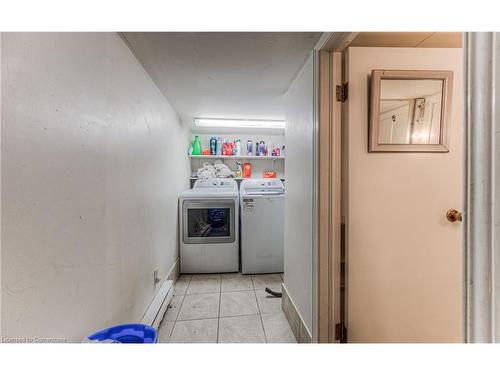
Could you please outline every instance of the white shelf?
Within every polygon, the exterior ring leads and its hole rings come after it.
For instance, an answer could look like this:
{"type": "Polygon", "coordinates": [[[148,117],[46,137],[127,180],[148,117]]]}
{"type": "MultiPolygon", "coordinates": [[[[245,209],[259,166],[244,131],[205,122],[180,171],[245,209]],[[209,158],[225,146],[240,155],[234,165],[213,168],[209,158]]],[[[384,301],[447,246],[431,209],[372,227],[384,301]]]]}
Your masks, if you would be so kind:
{"type": "Polygon", "coordinates": [[[250,159],[255,160],[259,159],[264,160],[283,160],[286,158],[283,156],[248,156],[244,155],[238,156],[231,155],[233,156],[221,155],[190,155],[188,156],[192,159],[250,159]]]}
{"type": "MultiPolygon", "coordinates": [[[[232,178],[237,181],[241,181],[245,179],[246,178],[238,177],[240,178],[234,177],[236,178],[232,178]]],[[[190,177],[190,180],[198,180],[198,177],[190,177]]],[[[280,180],[285,181],[285,178],[280,178],[280,180]]],[[[251,179],[254,177],[250,178],[251,179]]],[[[262,176],[261,178],[263,178],[262,176]]]]}

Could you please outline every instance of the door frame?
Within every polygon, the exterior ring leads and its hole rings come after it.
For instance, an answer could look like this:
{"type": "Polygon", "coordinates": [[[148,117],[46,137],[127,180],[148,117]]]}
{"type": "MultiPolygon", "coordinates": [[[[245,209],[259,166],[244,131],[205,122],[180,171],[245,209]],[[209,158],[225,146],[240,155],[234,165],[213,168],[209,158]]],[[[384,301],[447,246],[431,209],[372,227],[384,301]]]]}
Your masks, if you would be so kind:
{"type": "Polygon", "coordinates": [[[326,343],[340,342],[339,332],[335,331],[340,321],[340,294],[341,280],[340,276],[341,232],[341,102],[336,100],[336,86],[341,85],[342,75],[342,58],[341,51],[353,40],[357,33],[324,33],[321,37],[314,49],[314,104],[315,110],[314,123],[314,193],[314,220],[313,227],[315,231],[313,238],[313,342],[326,343]]]}
{"type": "Polygon", "coordinates": [[[500,278],[499,274],[500,260],[500,227],[497,223],[500,215],[500,191],[499,187],[500,165],[500,140],[497,135],[500,131],[500,112],[494,109],[500,102],[500,69],[498,62],[500,58],[500,33],[483,32],[479,33],[465,33],[463,41],[466,90],[464,99],[466,131],[465,137],[466,159],[466,168],[465,231],[465,265],[466,282],[464,303],[465,319],[464,330],[467,343],[485,343],[500,342],[500,278]]]}

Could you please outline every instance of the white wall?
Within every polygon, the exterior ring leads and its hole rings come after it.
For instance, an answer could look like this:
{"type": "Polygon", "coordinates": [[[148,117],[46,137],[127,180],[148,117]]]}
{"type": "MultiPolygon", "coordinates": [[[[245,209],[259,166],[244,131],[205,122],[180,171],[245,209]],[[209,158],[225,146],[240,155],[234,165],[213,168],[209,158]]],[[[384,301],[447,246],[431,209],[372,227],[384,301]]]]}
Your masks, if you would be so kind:
{"type": "Polygon", "coordinates": [[[17,33],[2,33],[2,40],[2,277],[2,324],[4,337],[59,337],[78,342],[87,334],[109,325],[140,320],[154,294],[153,269],[158,268],[160,277],[165,277],[177,258],[177,198],[180,191],[188,188],[189,164],[185,154],[189,133],[179,122],[175,112],[116,33],[17,33]]]}
{"type": "Polygon", "coordinates": [[[284,284],[289,294],[310,334],[312,333],[312,264],[313,254],[312,250],[313,186],[313,117],[314,113],[313,90],[313,61],[312,56],[307,62],[290,88],[286,97],[286,119],[287,125],[285,134],[286,150],[286,163],[285,167],[286,183],[285,216],[285,263],[284,284]]]}

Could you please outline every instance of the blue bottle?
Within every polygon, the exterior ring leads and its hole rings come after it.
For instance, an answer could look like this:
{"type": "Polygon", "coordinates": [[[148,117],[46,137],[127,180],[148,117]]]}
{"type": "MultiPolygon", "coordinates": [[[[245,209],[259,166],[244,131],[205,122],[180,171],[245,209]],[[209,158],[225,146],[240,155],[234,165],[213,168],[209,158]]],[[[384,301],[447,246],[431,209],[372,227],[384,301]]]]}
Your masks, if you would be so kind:
{"type": "Polygon", "coordinates": [[[258,144],[258,150],[257,152],[258,156],[265,156],[265,143],[264,141],[260,141],[258,144]]]}
{"type": "Polygon", "coordinates": [[[247,140],[247,155],[249,156],[253,156],[253,144],[252,140],[247,140]]]}
{"type": "Polygon", "coordinates": [[[211,137],[210,142],[210,151],[211,155],[216,155],[217,153],[217,139],[215,137],[211,137]]]}
{"type": "Polygon", "coordinates": [[[217,138],[216,147],[216,155],[222,155],[222,147],[223,145],[222,138],[220,137],[217,138]]]}

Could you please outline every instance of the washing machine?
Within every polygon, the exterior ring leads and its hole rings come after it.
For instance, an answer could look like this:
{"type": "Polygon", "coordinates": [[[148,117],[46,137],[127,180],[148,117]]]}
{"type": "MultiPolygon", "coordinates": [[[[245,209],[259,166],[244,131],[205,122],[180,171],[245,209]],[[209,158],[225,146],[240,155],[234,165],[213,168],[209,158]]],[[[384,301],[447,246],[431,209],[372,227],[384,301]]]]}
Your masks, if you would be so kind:
{"type": "Polygon", "coordinates": [[[210,273],[239,272],[239,195],[237,182],[233,179],[225,178],[214,178],[195,181],[193,188],[182,193],[179,198],[180,262],[180,273],[210,273]]]}
{"type": "Polygon", "coordinates": [[[242,273],[247,274],[270,273],[281,273],[284,269],[284,208],[285,190],[281,179],[249,179],[241,181],[240,188],[240,198],[241,212],[240,216],[241,232],[241,257],[242,273]]]}

